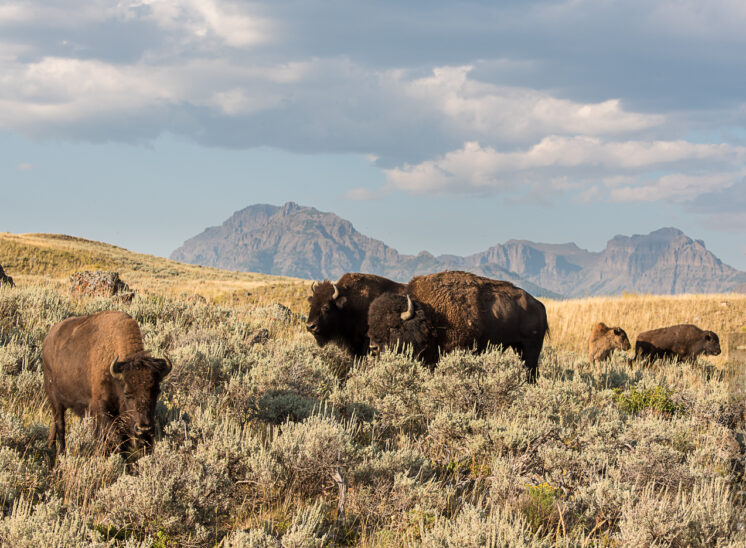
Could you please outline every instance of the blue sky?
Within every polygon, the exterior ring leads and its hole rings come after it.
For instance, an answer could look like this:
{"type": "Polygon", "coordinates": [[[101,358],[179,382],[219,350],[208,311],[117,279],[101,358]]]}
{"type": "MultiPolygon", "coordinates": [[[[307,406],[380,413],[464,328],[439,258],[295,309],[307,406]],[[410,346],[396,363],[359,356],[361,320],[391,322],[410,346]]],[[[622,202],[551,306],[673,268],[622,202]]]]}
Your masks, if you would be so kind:
{"type": "Polygon", "coordinates": [[[725,0],[693,1],[390,2],[322,1],[229,2],[221,0],[5,1],[0,12],[0,231],[68,233],[106,241],[137,251],[166,256],[188,238],[249,204],[294,201],[346,217],[361,231],[405,252],[469,254],[515,237],[555,243],[571,241],[597,251],[614,235],[642,233],[672,225],[701,240],[728,264],[746,270],[746,26],[746,3],[725,0]]]}

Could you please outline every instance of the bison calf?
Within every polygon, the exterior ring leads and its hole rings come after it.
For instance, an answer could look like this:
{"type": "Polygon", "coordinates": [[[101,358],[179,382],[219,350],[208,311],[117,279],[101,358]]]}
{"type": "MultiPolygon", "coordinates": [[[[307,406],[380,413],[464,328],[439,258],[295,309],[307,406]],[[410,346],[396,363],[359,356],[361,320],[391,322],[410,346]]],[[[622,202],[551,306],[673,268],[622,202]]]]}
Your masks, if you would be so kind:
{"type": "Polygon", "coordinates": [[[682,324],[646,331],[639,334],[636,341],[635,358],[645,358],[656,359],[667,358],[682,361],[694,361],[699,354],[712,355],[719,355],[721,351],[718,335],[711,331],[705,331],[691,324],[682,324]]]}
{"type": "Polygon", "coordinates": [[[70,409],[79,416],[89,414],[94,418],[97,434],[112,439],[120,451],[133,434],[139,446],[151,447],[153,439],[155,407],[162,379],[170,372],[172,366],[168,358],[160,359],[149,356],[144,350],[141,333],[137,322],[125,313],[117,311],[105,311],[98,314],[69,318],[53,326],[43,342],[42,353],[44,385],[54,416],[49,438],[49,448],[59,444],[59,452],[65,451],[65,410],[70,409]]]}
{"type": "Polygon", "coordinates": [[[411,346],[414,358],[423,360],[426,364],[431,365],[438,361],[438,346],[433,325],[431,319],[431,313],[426,306],[418,301],[414,301],[408,296],[393,294],[384,294],[373,301],[370,306],[368,314],[368,329],[367,334],[369,341],[371,354],[376,355],[385,348],[390,348],[396,351],[403,351],[406,347],[411,346]]]}
{"type": "Polygon", "coordinates": [[[631,347],[630,342],[626,333],[621,327],[608,327],[602,321],[593,327],[588,344],[590,363],[606,360],[614,349],[619,349],[627,352],[631,347]]]}

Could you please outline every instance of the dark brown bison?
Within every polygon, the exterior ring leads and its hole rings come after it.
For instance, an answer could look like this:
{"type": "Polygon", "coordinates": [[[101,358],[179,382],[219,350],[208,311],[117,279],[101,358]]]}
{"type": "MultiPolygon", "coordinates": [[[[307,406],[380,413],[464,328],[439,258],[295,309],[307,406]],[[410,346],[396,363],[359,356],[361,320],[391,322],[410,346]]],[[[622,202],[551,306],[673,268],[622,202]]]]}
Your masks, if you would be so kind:
{"type": "MultiPolygon", "coordinates": [[[[459,271],[447,271],[439,273],[414,277],[407,286],[407,293],[415,303],[420,302],[426,320],[418,323],[434,333],[434,337],[423,351],[423,359],[437,360],[438,354],[431,351],[434,346],[442,354],[457,348],[473,349],[481,353],[489,344],[513,348],[523,359],[527,367],[529,381],[535,381],[539,357],[548,328],[546,313],[543,304],[526,292],[509,282],[494,280],[459,271]]],[[[377,324],[369,327],[369,333],[381,333],[393,329],[400,345],[419,345],[424,336],[412,327],[399,329],[400,321],[395,314],[377,314],[377,324]]],[[[402,306],[400,299],[396,312],[402,306]]]]}
{"type": "Polygon", "coordinates": [[[384,294],[375,299],[371,304],[368,313],[368,336],[371,354],[376,355],[385,348],[391,348],[397,351],[401,351],[407,346],[411,346],[413,357],[421,360],[428,364],[437,363],[439,350],[437,332],[432,322],[433,314],[431,309],[426,305],[418,301],[413,301],[410,296],[394,294],[384,294]]]}
{"type": "Polygon", "coordinates": [[[167,359],[158,359],[150,356],[144,350],[141,333],[137,322],[127,314],[117,311],[105,311],[98,314],[69,318],[53,326],[43,342],[42,357],[45,389],[52,408],[54,419],[49,438],[50,449],[58,442],[60,453],[65,451],[65,410],[70,409],[79,416],[89,413],[94,419],[97,433],[121,450],[125,448],[127,440],[134,434],[138,446],[150,448],[153,442],[155,405],[160,391],[160,382],[171,370],[171,362],[167,359]]]}
{"type": "Polygon", "coordinates": [[[657,359],[666,358],[681,361],[694,361],[700,354],[711,355],[719,355],[721,351],[718,335],[711,331],[705,331],[691,324],[681,324],[673,326],[656,329],[640,333],[637,338],[635,348],[635,358],[644,358],[657,359]]]}
{"type": "Polygon", "coordinates": [[[602,321],[593,327],[588,343],[590,363],[606,360],[614,349],[619,349],[627,352],[631,347],[630,342],[626,333],[621,327],[608,327],[602,321]]]}
{"type": "Polygon", "coordinates": [[[312,295],[309,299],[310,307],[306,326],[321,347],[332,341],[351,352],[355,356],[363,356],[368,352],[367,323],[369,306],[375,298],[385,293],[405,293],[406,286],[380,276],[357,273],[346,273],[335,283],[327,281],[312,285],[312,295]]]}
{"type": "Polygon", "coordinates": [[[12,288],[16,286],[15,285],[13,278],[7,275],[4,271],[2,266],[0,264],[0,286],[7,285],[12,288]]]}

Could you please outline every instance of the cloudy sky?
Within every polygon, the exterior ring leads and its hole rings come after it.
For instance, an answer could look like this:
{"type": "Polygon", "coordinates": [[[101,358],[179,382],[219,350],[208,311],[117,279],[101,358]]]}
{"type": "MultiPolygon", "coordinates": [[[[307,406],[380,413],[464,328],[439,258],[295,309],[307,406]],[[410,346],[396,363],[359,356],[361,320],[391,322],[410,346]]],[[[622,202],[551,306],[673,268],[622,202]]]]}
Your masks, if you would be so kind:
{"type": "Polygon", "coordinates": [[[643,233],[672,225],[705,242],[724,262],[746,270],[746,3],[740,0],[614,0],[426,2],[327,0],[232,2],[221,0],[1,0],[0,17],[0,231],[67,233],[111,242],[133,250],[166,256],[186,239],[250,204],[292,201],[340,214],[363,232],[405,252],[469,254],[515,237],[555,243],[571,241],[599,251],[613,235],[643,233]]]}

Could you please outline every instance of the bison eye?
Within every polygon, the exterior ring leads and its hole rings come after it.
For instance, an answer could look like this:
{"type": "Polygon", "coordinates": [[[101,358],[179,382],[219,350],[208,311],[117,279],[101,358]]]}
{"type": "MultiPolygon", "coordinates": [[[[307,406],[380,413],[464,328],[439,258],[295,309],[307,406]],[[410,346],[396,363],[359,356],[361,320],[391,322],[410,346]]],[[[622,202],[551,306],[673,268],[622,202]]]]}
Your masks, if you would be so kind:
{"type": "Polygon", "coordinates": [[[711,340],[711,336],[708,334],[706,335],[705,336],[705,340],[709,341],[711,340]]]}

